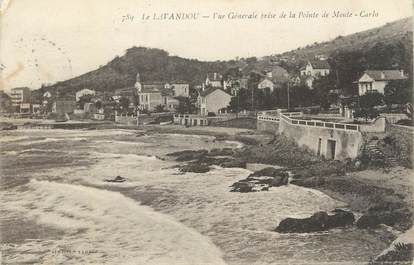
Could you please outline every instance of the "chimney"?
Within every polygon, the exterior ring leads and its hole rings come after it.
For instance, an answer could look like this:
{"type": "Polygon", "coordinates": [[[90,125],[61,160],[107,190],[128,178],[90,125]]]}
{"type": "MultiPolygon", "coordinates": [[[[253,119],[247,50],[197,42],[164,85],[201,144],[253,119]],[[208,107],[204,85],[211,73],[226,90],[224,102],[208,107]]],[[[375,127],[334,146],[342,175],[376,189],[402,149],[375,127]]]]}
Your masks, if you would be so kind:
{"type": "Polygon", "coordinates": [[[401,77],[404,77],[404,70],[402,68],[401,71],[400,69],[401,77]]]}

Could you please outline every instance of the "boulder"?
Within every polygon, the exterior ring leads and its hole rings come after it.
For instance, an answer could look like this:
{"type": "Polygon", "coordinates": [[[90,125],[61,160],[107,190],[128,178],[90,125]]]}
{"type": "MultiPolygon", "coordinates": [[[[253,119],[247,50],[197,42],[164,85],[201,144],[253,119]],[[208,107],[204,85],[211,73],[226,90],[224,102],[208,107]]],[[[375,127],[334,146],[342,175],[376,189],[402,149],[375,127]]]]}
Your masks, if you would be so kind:
{"type": "Polygon", "coordinates": [[[229,191],[234,192],[242,192],[240,193],[252,192],[253,190],[253,185],[247,182],[236,182],[230,187],[233,187],[232,190],[229,191]]]}
{"type": "MultiPolygon", "coordinates": [[[[245,179],[240,180],[232,185],[233,189],[230,191],[237,192],[241,192],[239,187],[243,187],[243,190],[249,190],[242,192],[259,191],[268,191],[270,187],[276,187],[288,184],[289,174],[285,172],[280,169],[277,169],[270,167],[257,171],[251,174],[245,179]],[[249,186],[249,189],[244,187],[249,186]]],[[[245,166],[245,162],[240,160],[240,164],[235,163],[234,165],[240,167],[241,165],[245,166]]]]}
{"type": "Polygon", "coordinates": [[[176,157],[176,161],[188,161],[200,159],[207,155],[208,151],[203,149],[204,150],[187,150],[171,153],[167,154],[167,156],[174,156],[176,157]]]}
{"type": "Polygon", "coordinates": [[[327,226],[332,228],[337,227],[341,227],[349,225],[352,225],[355,221],[355,217],[353,213],[339,209],[337,209],[333,211],[334,215],[328,216],[327,222],[327,226]]]}
{"type": "Polygon", "coordinates": [[[208,155],[213,156],[231,156],[235,153],[234,152],[232,148],[222,148],[224,149],[215,148],[213,149],[212,148],[208,154],[208,155]]]}
{"type": "Polygon", "coordinates": [[[108,182],[121,183],[126,181],[126,180],[125,178],[120,176],[117,176],[113,179],[106,179],[103,181],[108,182]]]}
{"type": "Polygon", "coordinates": [[[263,169],[253,172],[255,173],[250,174],[249,177],[264,176],[274,177],[275,176],[280,174],[281,173],[288,173],[284,172],[284,169],[277,169],[273,167],[268,167],[263,169]]]}
{"type": "Polygon", "coordinates": [[[272,183],[271,181],[271,186],[274,187],[278,187],[283,185],[287,185],[289,180],[289,176],[286,172],[286,174],[280,173],[280,174],[274,177],[273,178],[272,183]]]}
{"type": "Polygon", "coordinates": [[[360,217],[356,223],[357,227],[360,228],[376,228],[380,226],[382,224],[389,226],[394,226],[404,220],[410,220],[412,216],[408,211],[398,210],[394,210],[396,211],[376,212],[370,212],[360,217]]]}
{"type": "Polygon", "coordinates": [[[191,164],[184,165],[180,167],[180,171],[183,172],[204,173],[205,173],[209,171],[210,169],[208,165],[204,164],[194,163],[189,163],[191,164]]]}
{"type": "Polygon", "coordinates": [[[226,161],[225,161],[219,165],[222,167],[227,168],[245,168],[246,166],[246,161],[245,161],[241,159],[231,159],[226,161]]]}
{"type": "Polygon", "coordinates": [[[341,210],[336,210],[334,215],[329,215],[325,212],[318,212],[314,214],[310,217],[301,219],[293,218],[287,218],[281,221],[275,231],[281,233],[305,233],[323,231],[337,227],[341,227],[353,224],[355,219],[352,213],[341,210]]]}

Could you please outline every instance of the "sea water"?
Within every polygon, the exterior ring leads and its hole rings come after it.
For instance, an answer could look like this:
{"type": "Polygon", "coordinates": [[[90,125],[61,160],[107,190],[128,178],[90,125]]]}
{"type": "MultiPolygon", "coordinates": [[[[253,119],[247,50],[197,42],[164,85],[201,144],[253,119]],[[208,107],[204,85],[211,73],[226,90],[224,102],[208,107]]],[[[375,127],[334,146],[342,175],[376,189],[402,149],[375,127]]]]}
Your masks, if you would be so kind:
{"type": "Polygon", "coordinates": [[[1,193],[2,235],[17,239],[12,241],[2,237],[2,254],[4,263],[23,263],[78,264],[82,263],[109,264],[246,264],[327,263],[364,262],[386,247],[379,242],[387,235],[382,231],[365,232],[350,228],[310,234],[279,234],[272,231],[284,217],[307,217],[318,211],[329,211],[346,205],[318,191],[291,185],[271,189],[267,192],[245,193],[229,193],[231,184],[247,176],[251,171],[239,168],[226,169],[215,166],[208,173],[179,173],[177,163],[165,154],[186,149],[239,148],[242,144],[235,142],[216,141],[214,137],[166,134],[137,135],[134,131],[120,130],[85,131],[81,130],[26,130],[1,133],[2,188],[1,193]],[[122,183],[109,183],[104,181],[120,175],[128,180],[122,183]],[[21,227],[13,227],[13,220],[27,220],[19,223],[21,227]],[[18,233],[33,230],[37,233],[18,233]]]}

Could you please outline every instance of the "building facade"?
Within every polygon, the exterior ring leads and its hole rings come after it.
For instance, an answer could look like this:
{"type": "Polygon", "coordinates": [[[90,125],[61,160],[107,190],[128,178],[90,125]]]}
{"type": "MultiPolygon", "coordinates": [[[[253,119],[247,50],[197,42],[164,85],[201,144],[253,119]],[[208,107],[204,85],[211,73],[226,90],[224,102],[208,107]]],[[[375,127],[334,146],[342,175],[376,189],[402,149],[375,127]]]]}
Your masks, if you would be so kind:
{"type": "Polygon", "coordinates": [[[310,60],[304,67],[303,66],[300,70],[300,74],[302,78],[308,87],[311,89],[313,88],[313,83],[316,79],[327,76],[330,74],[330,67],[327,61],[325,60],[319,60],[311,62],[310,60]]]}
{"type": "Polygon", "coordinates": [[[91,96],[95,96],[96,94],[95,90],[87,89],[84,89],[77,91],[75,95],[76,101],[78,102],[82,96],[91,95],[91,96]]]}
{"type": "Polygon", "coordinates": [[[358,80],[357,82],[358,86],[358,95],[361,96],[368,93],[375,92],[379,93],[384,94],[384,89],[390,81],[407,79],[402,70],[366,70],[358,80]]]}
{"type": "Polygon", "coordinates": [[[198,101],[199,111],[201,115],[208,115],[208,113],[213,113],[218,114],[221,110],[225,109],[229,106],[232,96],[224,91],[220,89],[216,88],[208,88],[205,90],[200,92],[198,97],[198,101]]]}
{"type": "Polygon", "coordinates": [[[215,72],[213,73],[208,73],[206,78],[205,85],[208,87],[218,88],[222,88],[223,87],[222,80],[223,78],[221,74],[215,72]]]}
{"type": "Polygon", "coordinates": [[[67,113],[73,113],[76,107],[76,103],[75,100],[67,99],[59,99],[54,102],[52,108],[52,112],[61,115],[63,115],[67,113]]]}
{"type": "Polygon", "coordinates": [[[11,94],[10,94],[13,108],[14,107],[18,107],[23,103],[30,103],[31,93],[30,89],[27,87],[18,87],[20,88],[15,88],[11,89],[11,94]]]}
{"type": "Polygon", "coordinates": [[[172,89],[173,93],[175,97],[189,97],[189,92],[190,86],[188,83],[181,81],[175,81],[177,82],[172,82],[172,83],[167,85],[166,88],[168,89],[172,89]]]}

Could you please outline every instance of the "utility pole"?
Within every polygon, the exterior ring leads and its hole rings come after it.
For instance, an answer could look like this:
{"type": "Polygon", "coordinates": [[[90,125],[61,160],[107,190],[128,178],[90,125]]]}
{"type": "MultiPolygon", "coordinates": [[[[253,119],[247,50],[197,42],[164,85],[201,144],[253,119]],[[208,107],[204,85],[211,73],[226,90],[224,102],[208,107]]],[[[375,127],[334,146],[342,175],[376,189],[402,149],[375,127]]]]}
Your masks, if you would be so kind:
{"type": "Polygon", "coordinates": [[[289,83],[290,83],[288,79],[288,112],[290,109],[290,98],[289,83]]]}
{"type": "Polygon", "coordinates": [[[252,110],[254,113],[254,85],[252,88],[252,110]]]}
{"type": "Polygon", "coordinates": [[[140,113],[138,107],[137,109],[137,119],[136,124],[138,128],[139,125],[139,115],[140,113]]]}

